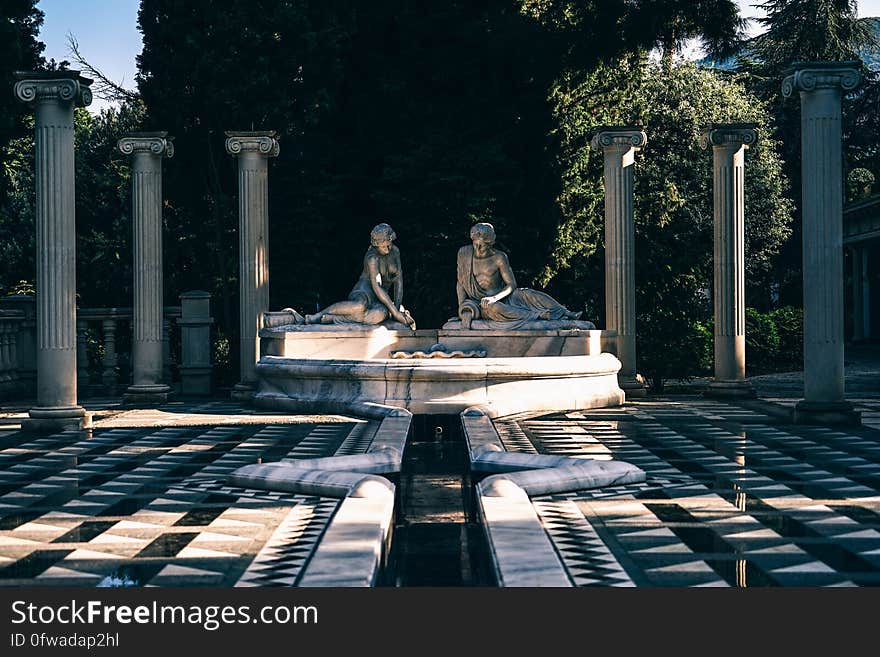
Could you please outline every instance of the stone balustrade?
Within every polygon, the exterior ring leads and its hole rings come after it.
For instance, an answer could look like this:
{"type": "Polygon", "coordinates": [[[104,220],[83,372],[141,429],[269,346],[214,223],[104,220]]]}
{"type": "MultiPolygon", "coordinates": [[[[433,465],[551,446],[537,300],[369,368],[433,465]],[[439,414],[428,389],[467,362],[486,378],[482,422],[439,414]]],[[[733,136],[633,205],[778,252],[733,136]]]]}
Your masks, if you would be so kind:
{"type": "Polygon", "coordinates": [[[19,379],[17,349],[18,335],[19,329],[25,318],[23,312],[11,310],[0,310],[0,398],[9,398],[17,395],[19,388],[19,379]]]}
{"type": "MultiPolygon", "coordinates": [[[[132,372],[132,334],[133,308],[77,308],[76,325],[77,386],[80,397],[122,394],[129,383],[132,372]]],[[[180,306],[164,306],[162,318],[162,379],[185,395],[210,393],[212,375],[210,326],[211,318],[187,317],[180,306]],[[199,354],[194,361],[190,353],[199,354]]],[[[33,398],[36,387],[35,301],[33,295],[15,295],[0,299],[0,400],[33,398]]],[[[182,294],[182,299],[195,294],[206,308],[210,298],[205,292],[182,294]]]]}
{"type": "MultiPolygon", "coordinates": [[[[133,318],[133,308],[89,308],[77,310],[77,373],[78,383],[82,396],[101,394],[113,395],[120,394],[128,384],[128,376],[131,372],[131,330],[133,318]],[[99,343],[100,362],[91,362],[89,358],[89,342],[99,343]],[[121,380],[123,372],[126,380],[121,380]]],[[[181,312],[179,307],[165,307],[163,312],[162,331],[163,380],[171,381],[172,362],[180,362],[172,355],[179,351],[171,348],[172,342],[179,343],[172,331],[181,312]]]]}

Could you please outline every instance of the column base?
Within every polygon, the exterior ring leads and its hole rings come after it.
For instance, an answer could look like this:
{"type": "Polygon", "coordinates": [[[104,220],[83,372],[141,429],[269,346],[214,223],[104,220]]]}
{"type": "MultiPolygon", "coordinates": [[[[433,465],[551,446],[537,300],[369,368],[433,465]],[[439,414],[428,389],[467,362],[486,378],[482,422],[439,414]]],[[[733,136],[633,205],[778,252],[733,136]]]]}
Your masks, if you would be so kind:
{"type": "Polygon", "coordinates": [[[79,406],[69,407],[39,407],[29,410],[29,417],[22,420],[21,427],[23,432],[45,434],[55,433],[70,429],[79,430],[92,428],[92,413],[79,406]]]}
{"type": "Polygon", "coordinates": [[[252,401],[256,390],[254,385],[241,382],[234,386],[230,394],[230,398],[235,401],[248,402],[252,401]]]}
{"type": "Polygon", "coordinates": [[[149,384],[147,385],[133,385],[128,387],[123,396],[123,403],[126,405],[144,405],[148,406],[166,403],[169,399],[171,395],[171,388],[164,384],[149,384]]]}
{"type": "Polygon", "coordinates": [[[820,402],[801,400],[795,405],[793,420],[795,424],[826,425],[861,425],[861,414],[853,409],[853,405],[848,401],[826,402],[820,402]]]}
{"type": "Polygon", "coordinates": [[[640,398],[647,396],[647,387],[643,376],[638,373],[633,376],[622,376],[618,375],[618,384],[625,394],[625,399],[640,398]]]}
{"type": "Polygon", "coordinates": [[[208,366],[180,366],[180,374],[181,378],[180,393],[183,395],[206,396],[211,394],[212,380],[212,368],[209,364],[208,366]]]}
{"type": "Polygon", "coordinates": [[[704,392],[704,396],[716,398],[754,398],[758,395],[750,383],[744,380],[712,380],[704,392]]]}

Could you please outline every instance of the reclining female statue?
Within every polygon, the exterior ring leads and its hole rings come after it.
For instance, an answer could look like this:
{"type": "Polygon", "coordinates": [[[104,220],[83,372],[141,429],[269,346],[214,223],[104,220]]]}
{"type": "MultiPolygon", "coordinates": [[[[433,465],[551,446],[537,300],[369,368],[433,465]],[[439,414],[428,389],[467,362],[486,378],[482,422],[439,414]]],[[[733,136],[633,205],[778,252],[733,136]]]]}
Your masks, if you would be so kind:
{"type": "Polygon", "coordinates": [[[394,230],[387,223],[380,223],[371,230],[371,245],[364,256],[363,269],[360,277],[346,300],[334,303],[314,314],[305,316],[305,324],[360,324],[375,325],[386,321],[388,317],[415,330],[415,322],[409,312],[402,306],[403,288],[402,270],[399,249],[392,243],[396,236],[394,230]]]}
{"type": "MultiPolygon", "coordinates": [[[[594,328],[591,323],[574,321],[580,317],[581,312],[573,312],[545,293],[531,289],[518,287],[506,254],[494,248],[495,238],[494,227],[488,223],[477,223],[470,230],[471,245],[464,246],[459,250],[457,258],[457,280],[458,314],[463,329],[480,328],[502,329],[581,328],[594,328]],[[478,327],[471,324],[476,320],[483,320],[478,327]]],[[[454,328],[449,321],[444,328],[454,328]]]]}

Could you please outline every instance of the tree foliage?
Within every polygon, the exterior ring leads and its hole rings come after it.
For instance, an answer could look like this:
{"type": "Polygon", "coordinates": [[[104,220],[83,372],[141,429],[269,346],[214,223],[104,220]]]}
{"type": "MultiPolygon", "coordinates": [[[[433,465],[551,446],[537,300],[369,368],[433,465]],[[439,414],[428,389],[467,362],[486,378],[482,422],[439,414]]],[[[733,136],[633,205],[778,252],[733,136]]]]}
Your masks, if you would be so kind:
{"type": "Polygon", "coordinates": [[[759,5],[767,13],[764,18],[758,19],[765,31],[751,41],[745,55],[740,58],[738,69],[749,76],[747,84],[758,97],[767,102],[774,118],[786,175],[792,181],[792,192],[796,207],[793,238],[788,242],[778,262],[776,277],[779,281],[781,303],[801,306],[801,226],[800,222],[801,164],[800,104],[798,98],[784,99],[781,94],[781,81],[797,61],[861,61],[863,80],[860,88],[843,99],[843,136],[845,171],[860,166],[880,174],[880,77],[865,64],[863,58],[866,53],[877,51],[877,39],[872,19],[859,19],[855,0],[768,0],[759,5]]]}
{"type": "Polygon", "coordinates": [[[27,277],[10,270],[12,264],[26,262],[28,257],[32,258],[32,242],[19,235],[22,220],[14,197],[22,187],[29,190],[27,179],[29,175],[32,180],[33,173],[21,170],[33,161],[25,154],[18,151],[9,144],[27,134],[27,122],[28,108],[16,98],[12,92],[15,81],[13,73],[20,70],[34,70],[43,64],[42,52],[45,46],[37,40],[38,31],[43,19],[43,13],[36,8],[36,0],[6,0],[3,5],[2,17],[0,21],[0,86],[4,91],[0,96],[0,264],[0,292],[27,277]]]}
{"type": "Polygon", "coordinates": [[[647,146],[635,157],[634,184],[639,368],[656,380],[694,374],[702,352],[696,325],[709,319],[713,253],[712,154],[700,148],[699,137],[708,123],[756,122],[760,141],[747,152],[745,168],[747,295],[750,300],[765,297],[771,260],[790,233],[791,206],[774,139],[772,121],[763,103],[747,92],[739,80],[683,63],[670,69],[634,56],[615,65],[602,67],[588,75],[571,74],[561,79],[553,91],[562,145],[563,189],[558,201],[564,218],[558,230],[551,262],[542,273],[541,281],[560,291],[585,290],[590,315],[602,317],[604,299],[602,234],[604,222],[603,155],[586,148],[587,139],[601,125],[642,125],[648,136],[647,146]]]}
{"type": "MultiPolygon", "coordinates": [[[[142,108],[136,105],[124,105],[120,109],[103,111],[100,115],[92,115],[84,109],[77,109],[74,116],[76,156],[75,161],[77,286],[78,304],[85,307],[132,306],[131,202],[128,159],[116,150],[116,143],[121,136],[138,128],[142,119],[142,108]]],[[[35,281],[35,198],[33,116],[24,123],[28,129],[24,136],[10,142],[6,150],[9,160],[9,188],[6,195],[5,212],[0,223],[0,293],[11,293],[21,281],[35,281]]]]}
{"type": "MultiPolygon", "coordinates": [[[[118,152],[117,141],[126,134],[140,129],[143,121],[143,107],[138,103],[127,103],[116,109],[93,116],[84,110],[76,110],[76,192],[78,300],[82,307],[130,307],[133,303],[133,259],[131,189],[130,171],[131,157],[118,152]]],[[[165,305],[177,305],[177,290],[165,294],[165,305]]],[[[174,236],[164,232],[164,243],[174,242],[174,236]]]]}
{"type": "Polygon", "coordinates": [[[33,70],[41,66],[44,60],[41,55],[45,45],[37,40],[38,31],[43,21],[43,12],[36,8],[37,0],[4,0],[2,14],[0,14],[0,83],[4,92],[0,94],[0,146],[5,146],[11,139],[24,135],[24,117],[27,113],[27,109],[11,92],[15,82],[13,72],[23,70],[33,70]]]}
{"type": "Polygon", "coordinates": [[[653,2],[565,3],[593,17],[556,29],[552,4],[505,0],[365,3],[348,0],[270,2],[266,0],[191,1],[143,0],[139,17],[145,46],[140,59],[140,87],[151,127],[176,134],[177,156],[167,164],[168,229],[178,237],[169,256],[181,265],[174,273],[176,287],[210,286],[219,296],[221,322],[233,326],[237,265],[234,161],[222,149],[225,129],[275,129],[281,134],[282,152],[270,169],[270,261],[272,306],[292,305],[309,310],[344,296],[352,286],[371,226],[384,219],[397,229],[407,280],[407,304],[422,325],[438,325],[454,312],[454,254],[475,218],[493,221],[522,281],[531,281],[546,262],[548,239],[561,219],[554,201],[560,190],[547,92],[565,59],[585,65],[658,40],[660,27],[693,11],[689,30],[714,35],[736,31],[736,24],[693,9],[732,6],[733,2],[653,2]]]}
{"type": "MultiPolygon", "coordinates": [[[[475,220],[491,220],[522,284],[549,284],[563,303],[601,316],[601,189],[595,176],[598,159],[583,152],[589,126],[641,120],[649,131],[649,146],[640,157],[638,203],[640,244],[652,244],[639,278],[655,281],[640,290],[640,306],[671,313],[658,327],[694,316],[705,283],[711,214],[711,156],[696,147],[697,122],[760,115],[759,104],[734,98],[729,82],[679,67],[661,72],[636,58],[617,68],[599,64],[658,46],[669,49],[684,38],[701,37],[714,52],[735,46],[741,24],[731,0],[614,0],[599,2],[564,0],[437,0],[421,3],[347,0],[142,0],[138,18],[145,46],[138,59],[140,100],[96,118],[77,113],[77,201],[79,288],[83,303],[128,305],[131,254],[128,164],[115,150],[116,138],[134,128],[165,130],[175,137],[175,157],[164,162],[165,288],[169,303],[183,290],[201,288],[214,292],[214,315],[225,335],[237,331],[238,227],[236,161],[223,149],[226,130],[277,130],[281,141],[281,155],[270,162],[270,305],[310,311],[346,296],[357,277],[371,226],[385,220],[396,228],[406,279],[406,303],[422,326],[437,326],[455,312],[455,253],[475,220]]],[[[750,199],[763,193],[763,209],[752,218],[751,273],[758,276],[784,233],[782,184],[767,141],[750,153],[750,199]]],[[[14,143],[18,165],[19,263],[32,256],[32,244],[25,244],[32,159],[26,137],[14,143]]]]}
{"type": "Polygon", "coordinates": [[[750,48],[756,57],[763,73],[777,78],[796,61],[839,61],[860,59],[860,54],[864,47],[876,43],[869,21],[858,18],[857,4],[856,0],[768,0],[758,5],[767,15],[756,20],[767,30],[754,38],[750,48]]]}
{"type": "Polygon", "coordinates": [[[683,43],[691,38],[700,40],[705,50],[713,56],[723,58],[732,55],[741,44],[745,22],[740,16],[737,4],[730,0],[623,0],[521,0],[523,11],[553,30],[565,35],[571,63],[581,69],[591,68],[601,60],[611,61],[622,55],[659,48],[663,50],[668,62],[683,43]]]}

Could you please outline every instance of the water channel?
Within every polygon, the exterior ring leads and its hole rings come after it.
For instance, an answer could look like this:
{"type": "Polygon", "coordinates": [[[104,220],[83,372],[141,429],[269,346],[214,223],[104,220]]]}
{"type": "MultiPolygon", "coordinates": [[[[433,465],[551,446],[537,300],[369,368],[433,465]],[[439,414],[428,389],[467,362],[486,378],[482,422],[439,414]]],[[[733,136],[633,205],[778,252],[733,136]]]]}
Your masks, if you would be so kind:
{"type": "Polygon", "coordinates": [[[417,415],[413,417],[412,432],[407,444],[397,488],[396,514],[390,554],[384,580],[386,586],[408,587],[417,586],[455,587],[464,586],[495,586],[484,531],[478,522],[473,482],[459,417],[455,415],[417,415]]]}

